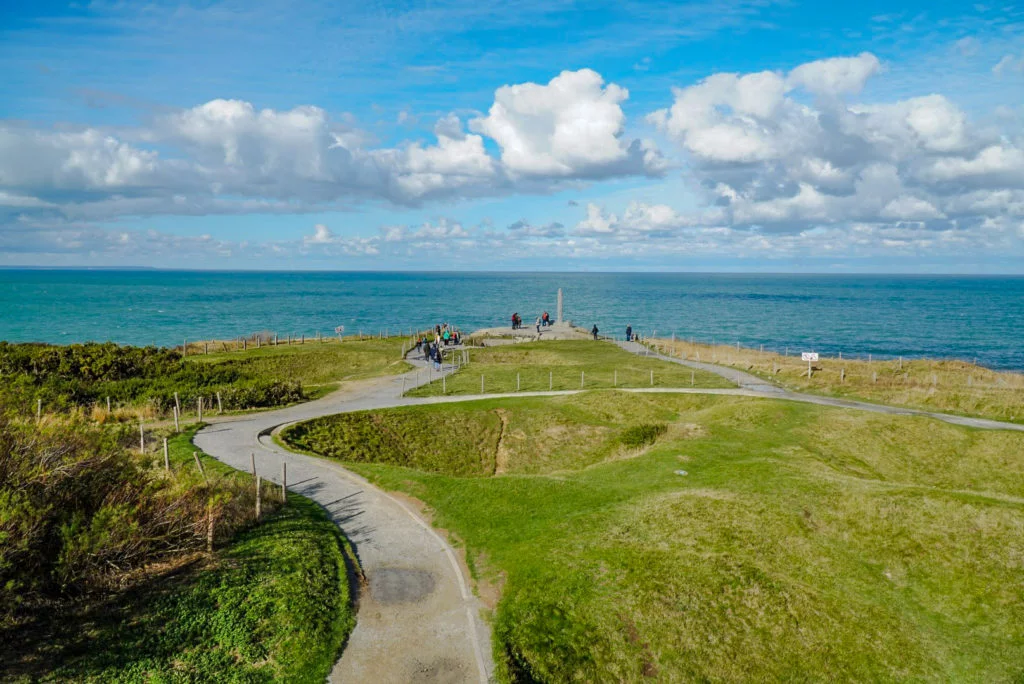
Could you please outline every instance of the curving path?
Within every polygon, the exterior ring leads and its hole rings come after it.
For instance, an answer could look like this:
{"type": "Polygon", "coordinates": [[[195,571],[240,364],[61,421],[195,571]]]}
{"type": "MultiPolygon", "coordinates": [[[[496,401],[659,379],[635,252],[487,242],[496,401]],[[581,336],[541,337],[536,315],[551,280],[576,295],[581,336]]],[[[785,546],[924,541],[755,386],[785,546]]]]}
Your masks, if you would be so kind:
{"type": "MultiPolygon", "coordinates": [[[[273,411],[218,419],[195,436],[195,443],[207,453],[240,470],[250,470],[250,453],[255,455],[258,474],[271,481],[280,483],[282,463],[287,463],[289,489],[321,503],[354,546],[365,576],[365,586],[357,588],[358,619],[342,656],[332,672],[332,682],[487,682],[493,678],[489,627],[481,615],[483,606],[473,594],[455,551],[412,506],[374,486],[335,462],[285,451],[272,441],[269,433],[281,426],[326,415],[361,410],[506,397],[571,395],[583,390],[418,398],[402,397],[403,391],[429,380],[422,364],[415,372],[354,383],[321,400],[273,411]]],[[[617,342],[625,350],[715,373],[737,383],[739,389],[636,389],[619,391],[641,392],[721,394],[781,399],[884,413],[925,416],[974,428],[1024,431],[1024,425],[977,419],[791,392],[742,371],[653,354],[637,343],[617,342]]]]}

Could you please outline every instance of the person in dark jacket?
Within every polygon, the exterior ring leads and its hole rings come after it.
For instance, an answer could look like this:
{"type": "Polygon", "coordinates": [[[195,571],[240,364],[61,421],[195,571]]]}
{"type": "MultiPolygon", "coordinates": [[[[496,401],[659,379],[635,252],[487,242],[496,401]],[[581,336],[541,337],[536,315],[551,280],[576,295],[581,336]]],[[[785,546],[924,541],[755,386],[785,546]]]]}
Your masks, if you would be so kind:
{"type": "Polygon", "coordinates": [[[591,332],[594,340],[596,341],[598,339],[598,335],[599,331],[597,325],[596,327],[596,323],[593,327],[591,332]]]}
{"type": "Polygon", "coordinates": [[[632,341],[632,330],[631,325],[627,325],[626,330],[626,341],[632,341]]]}

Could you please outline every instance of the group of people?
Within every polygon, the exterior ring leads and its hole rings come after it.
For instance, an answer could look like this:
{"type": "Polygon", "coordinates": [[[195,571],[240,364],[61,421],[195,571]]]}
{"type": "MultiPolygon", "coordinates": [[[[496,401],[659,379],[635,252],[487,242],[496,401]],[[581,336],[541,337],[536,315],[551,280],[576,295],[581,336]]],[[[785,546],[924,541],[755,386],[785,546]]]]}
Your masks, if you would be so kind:
{"type": "Polygon", "coordinates": [[[415,349],[423,353],[425,361],[433,361],[435,369],[440,370],[443,363],[443,348],[460,344],[462,340],[462,334],[460,330],[446,323],[435,325],[433,332],[434,336],[433,342],[425,335],[420,335],[417,339],[415,349]]]}
{"type": "MultiPolygon", "coordinates": [[[[541,327],[547,327],[553,324],[551,320],[550,315],[546,310],[535,320],[535,329],[539,335],[541,327]]],[[[513,330],[517,330],[522,328],[522,318],[518,313],[513,313],[511,318],[513,330]]]]}

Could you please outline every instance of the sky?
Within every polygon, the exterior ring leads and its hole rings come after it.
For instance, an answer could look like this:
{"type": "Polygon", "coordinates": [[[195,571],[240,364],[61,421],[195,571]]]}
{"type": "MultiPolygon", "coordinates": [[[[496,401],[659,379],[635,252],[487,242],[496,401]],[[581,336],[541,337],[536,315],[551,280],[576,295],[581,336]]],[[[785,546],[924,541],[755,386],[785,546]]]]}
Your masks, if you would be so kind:
{"type": "Polygon", "coordinates": [[[0,4],[0,266],[238,269],[846,272],[1024,274],[1024,9],[1011,3],[879,2],[834,3],[761,0],[572,2],[568,0],[353,2],[49,2],[0,4]]]}

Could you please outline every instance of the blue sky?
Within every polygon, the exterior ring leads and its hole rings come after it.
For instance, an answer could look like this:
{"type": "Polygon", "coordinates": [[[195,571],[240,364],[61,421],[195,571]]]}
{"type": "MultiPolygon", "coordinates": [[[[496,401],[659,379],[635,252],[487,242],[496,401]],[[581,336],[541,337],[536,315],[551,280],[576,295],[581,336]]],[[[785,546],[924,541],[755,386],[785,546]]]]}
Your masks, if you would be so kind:
{"type": "Polygon", "coordinates": [[[523,2],[200,3],[56,2],[6,3],[0,16],[0,265],[63,265],[270,268],[1024,272],[1024,12],[1012,4],[728,2],[684,3],[523,2]]]}

